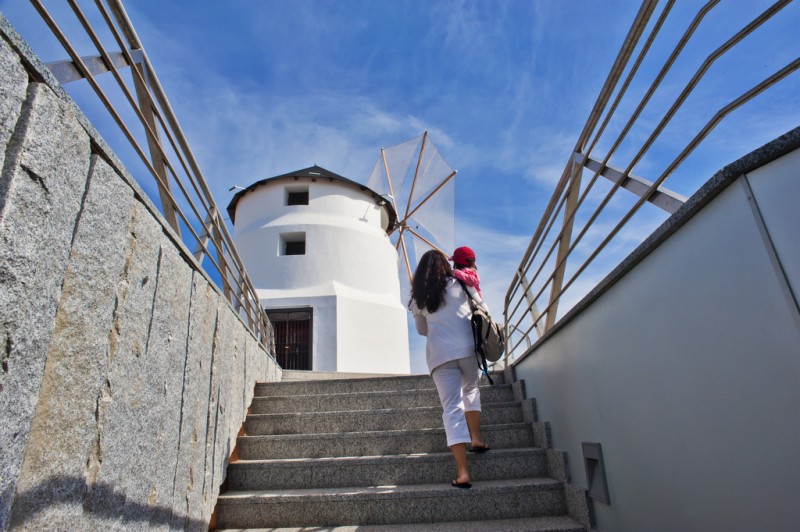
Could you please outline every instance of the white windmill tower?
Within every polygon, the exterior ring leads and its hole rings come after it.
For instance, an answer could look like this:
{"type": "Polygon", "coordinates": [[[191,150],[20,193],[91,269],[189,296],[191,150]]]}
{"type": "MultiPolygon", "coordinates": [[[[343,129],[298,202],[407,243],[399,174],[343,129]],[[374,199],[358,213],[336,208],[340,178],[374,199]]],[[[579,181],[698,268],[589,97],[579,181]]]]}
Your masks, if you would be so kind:
{"type": "Polygon", "coordinates": [[[406,309],[401,300],[397,270],[398,254],[388,235],[396,225],[396,210],[380,194],[367,187],[317,166],[255,182],[236,194],[228,206],[236,245],[275,330],[278,361],[284,369],[367,373],[408,374],[410,369],[406,309]]]}
{"type": "Polygon", "coordinates": [[[413,272],[420,256],[429,249],[436,249],[448,255],[453,252],[455,239],[455,177],[457,172],[449,166],[425,131],[421,136],[388,148],[383,148],[368,181],[368,187],[381,193],[392,200],[392,204],[398,215],[397,223],[388,233],[400,257],[399,269],[403,296],[407,302],[413,272]]]}
{"type": "Polygon", "coordinates": [[[404,374],[410,371],[407,303],[412,272],[419,256],[430,248],[448,253],[454,248],[454,171],[441,156],[426,134],[383,150],[365,186],[317,166],[258,181],[236,193],[228,207],[237,249],[276,331],[276,351],[282,368],[343,372],[404,374]]]}

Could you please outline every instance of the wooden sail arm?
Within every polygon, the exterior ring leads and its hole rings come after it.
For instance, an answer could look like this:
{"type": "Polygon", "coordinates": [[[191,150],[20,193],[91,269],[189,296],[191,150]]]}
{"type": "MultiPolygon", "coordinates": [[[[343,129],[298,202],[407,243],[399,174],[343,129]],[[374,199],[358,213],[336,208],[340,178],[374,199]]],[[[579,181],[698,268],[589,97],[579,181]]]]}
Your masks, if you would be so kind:
{"type": "MultiPolygon", "coordinates": [[[[396,213],[398,212],[397,205],[392,183],[391,177],[388,166],[388,163],[386,158],[385,149],[381,146],[381,156],[383,163],[386,175],[389,188],[389,194],[392,205],[396,213]]],[[[387,234],[392,234],[398,226],[400,224],[395,224],[395,227],[387,234]]]]}
{"type": "Polygon", "coordinates": [[[409,212],[400,223],[401,226],[406,223],[408,219],[412,216],[428,201],[446,184],[457,174],[457,170],[453,170],[451,174],[446,178],[432,191],[410,212],[409,212]]]}
{"type": "Polygon", "coordinates": [[[414,196],[414,192],[419,173],[420,168],[424,151],[426,145],[427,135],[427,130],[423,134],[423,138],[421,144],[420,150],[411,187],[408,204],[406,206],[406,211],[404,215],[404,219],[408,219],[411,202],[414,196]]]}
{"type": "Polygon", "coordinates": [[[402,226],[398,229],[400,229],[400,233],[399,233],[397,242],[395,244],[395,250],[399,252],[401,241],[402,235],[406,228],[405,226],[402,226]]]}
{"type": "Polygon", "coordinates": [[[413,274],[411,268],[410,262],[408,256],[408,252],[401,232],[399,240],[401,246],[403,251],[403,255],[407,269],[408,274],[409,278],[409,282],[412,283],[413,281],[413,274]]]}
{"type": "Polygon", "coordinates": [[[409,227],[406,227],[406,231],[407,230],[432,248],[440,252],[449,257],[449,254],[431,242],[415,231],[409,227]]]}

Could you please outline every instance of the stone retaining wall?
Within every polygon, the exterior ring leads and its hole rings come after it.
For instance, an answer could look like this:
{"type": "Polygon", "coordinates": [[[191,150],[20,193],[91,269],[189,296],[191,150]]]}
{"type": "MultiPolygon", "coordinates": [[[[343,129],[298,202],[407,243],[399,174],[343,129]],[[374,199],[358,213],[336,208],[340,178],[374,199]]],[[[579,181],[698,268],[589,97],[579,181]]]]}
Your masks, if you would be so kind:
{"type": "Polygon", "coordinates": [[[0,347],[0,527],[4,529],[206,529],[236,438],[254,390],[254,383],[279,380],[281,371],[273,357],[263,350],[68,96],[0,14],[0,347]]]}

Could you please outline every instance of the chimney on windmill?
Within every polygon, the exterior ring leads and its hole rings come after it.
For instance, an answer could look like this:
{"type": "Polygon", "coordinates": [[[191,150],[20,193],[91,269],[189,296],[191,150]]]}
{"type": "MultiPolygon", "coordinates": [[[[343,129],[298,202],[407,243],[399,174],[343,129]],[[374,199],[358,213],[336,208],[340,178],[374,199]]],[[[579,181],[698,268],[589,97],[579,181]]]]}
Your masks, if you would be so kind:
{"type": "Polygon", "coordinates": [[[318,166],[262,180],[236,192],[227,209],[234,226],[235,243],[260,299],[274,327],[278,362],[285,369],[366,373],[407,374],[410,370],[406,309],[401,299],[397,265],[398,255],[387,234],[394,228],[397,217],[391,204],[373,190],[318,166]]]}

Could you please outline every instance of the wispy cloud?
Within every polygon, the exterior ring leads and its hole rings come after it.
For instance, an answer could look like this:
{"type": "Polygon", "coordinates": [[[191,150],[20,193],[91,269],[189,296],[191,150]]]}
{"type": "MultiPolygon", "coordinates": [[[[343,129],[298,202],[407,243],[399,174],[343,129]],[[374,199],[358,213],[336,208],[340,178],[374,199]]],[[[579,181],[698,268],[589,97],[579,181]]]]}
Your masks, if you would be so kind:
{"type": "MultiPolygon", "coordinates": [[[[233,183],[244,185],[258,179],[317,164],[355,180],[365,182],[382,145],[393,139],[402,140],[418,135],[423,128],[437,131],[418,117],[397,114],[382,109],[369,99],[357,96],[326,94],[317,96],[312,106],[306,98],[285,98],[278,102],[271,101],[261,93],[236,90],[224,80],[217,80],[216,85],[209,84],[181,103],[181,108],[202,110],[201,113],[186,113],[184,120],[191,134],[191,142],[216,190],[222,190],[233,183]]],[[[438,144],[450,145],[453,141],[441,132],[435,136],[438,144]]]]}
{"type": "Polygon", "coordinates": [[[428,37],[433,41],[441,40],[445,46],[456,51],[465,61],[478,62],[486,68],[492,69],[497,58],[504,57],[496,52],[506,44],[503,40],[497,38],[506,28],[509,22],[508,4],[500,3],[491,5],[475,0],[458,0],[460,1],[434,4],[428,16],[431,21],[431,31],[428,37]]]}

